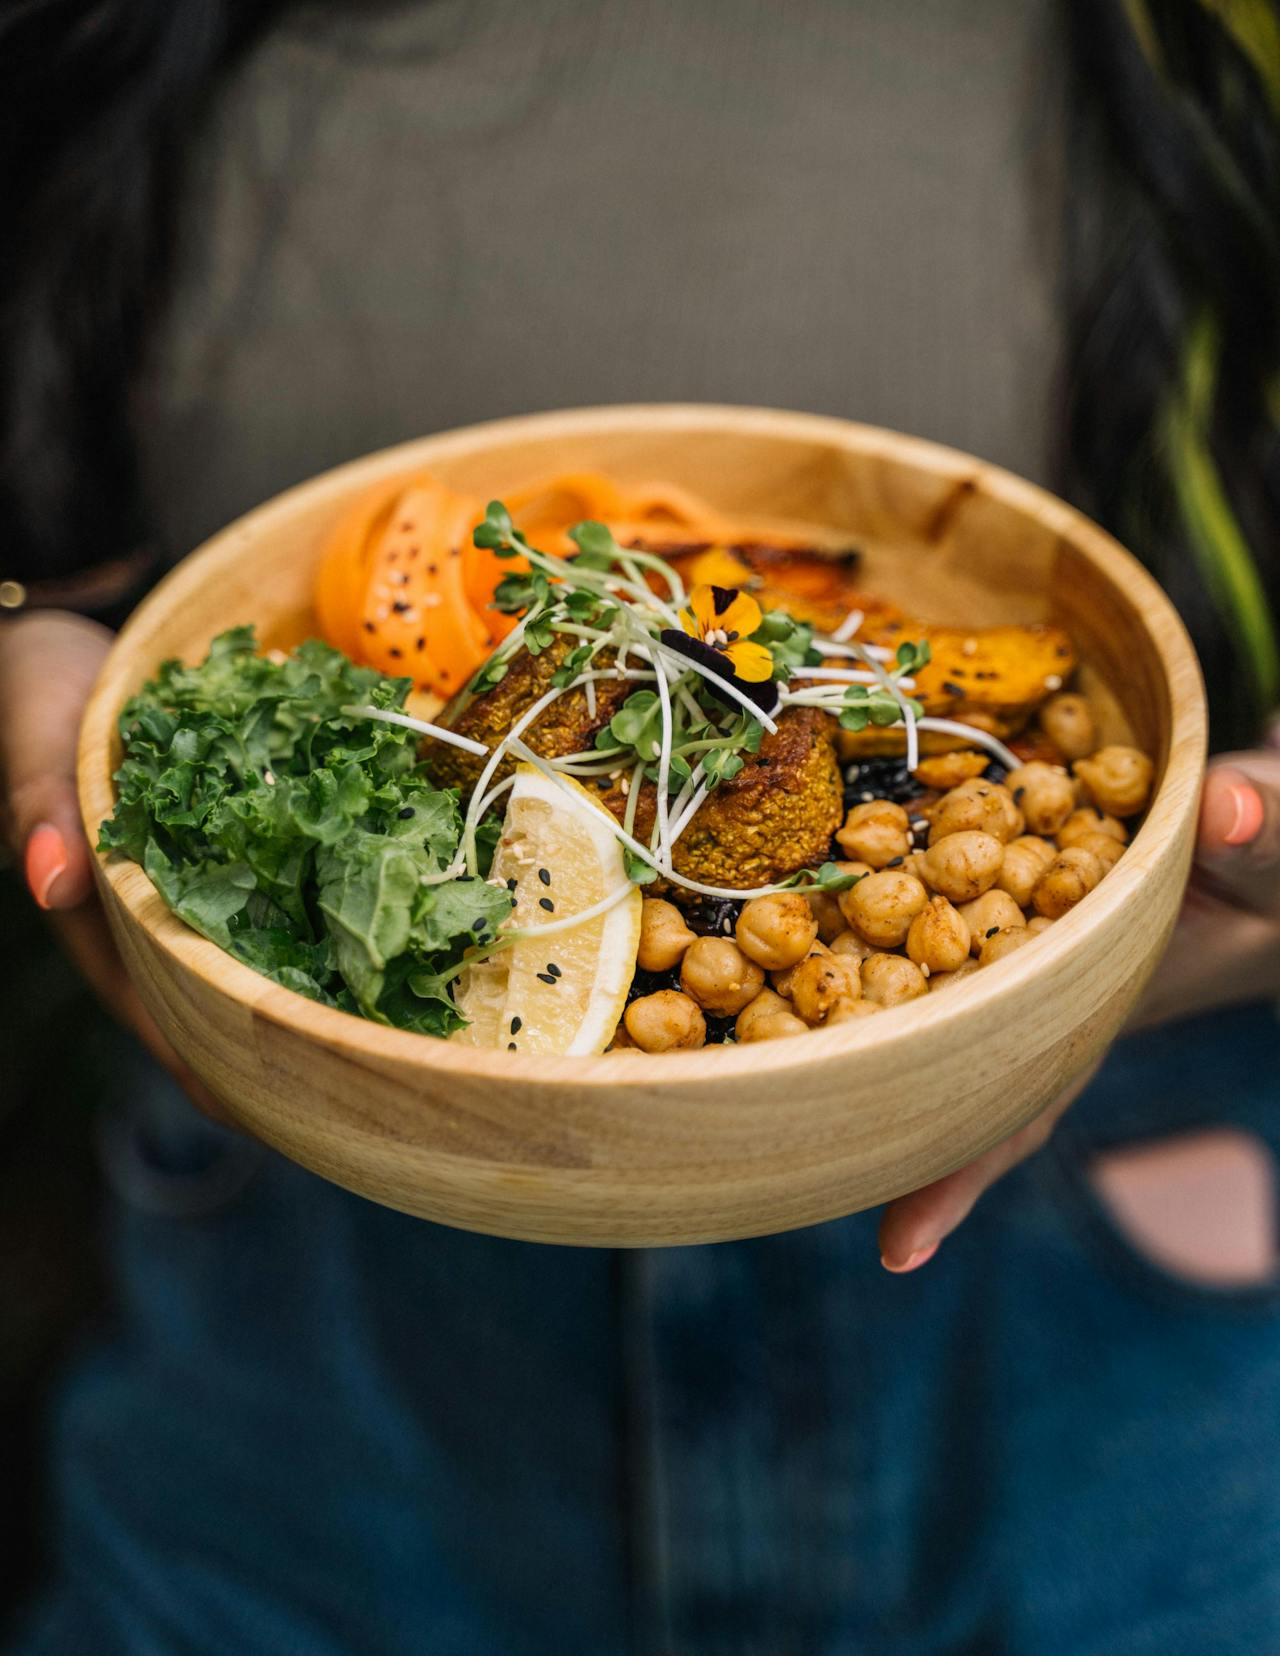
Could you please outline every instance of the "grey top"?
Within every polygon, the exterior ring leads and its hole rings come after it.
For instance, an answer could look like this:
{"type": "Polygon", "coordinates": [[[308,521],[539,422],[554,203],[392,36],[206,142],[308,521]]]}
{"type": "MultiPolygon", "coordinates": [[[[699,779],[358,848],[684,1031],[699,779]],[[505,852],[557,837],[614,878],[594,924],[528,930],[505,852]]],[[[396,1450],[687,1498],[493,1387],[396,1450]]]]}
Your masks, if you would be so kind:
{"type": "Polygon", "coordinates": [[[796,407],[868,420],[950,442],[1032,476],[1044,476],[1057,345],[1051,187],[1043,158],[1056,152],[1049,6],[1042,0],[434,0],[429,4],[302,7],[229,85],[193,174],[178,294],[155,370],[145,447],[158,523],[172,557],[262,498],[332,463],[417,434],[506,413],[611,401],[712,400],[796,407]]]}

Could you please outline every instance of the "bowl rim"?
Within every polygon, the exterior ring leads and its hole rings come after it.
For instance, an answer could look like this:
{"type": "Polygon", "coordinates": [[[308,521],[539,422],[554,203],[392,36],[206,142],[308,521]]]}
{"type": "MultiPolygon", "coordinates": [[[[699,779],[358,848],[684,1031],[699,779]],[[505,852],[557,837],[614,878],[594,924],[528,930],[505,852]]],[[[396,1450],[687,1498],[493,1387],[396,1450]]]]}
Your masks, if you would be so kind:
{"type": "MultiPolygon", "coordinates": [[[[408,440],[317,473],[241,515],[175,564],[127,619],[103,664],[83,717],[77,762],[79,805],[91,846],[114,801],[110,740],[133,660],[134,641],[153,616],[203,586],[206,571],[234,540],[270,532],[272,520],[289,516],[301,500],[345,495],[353,486],[436,460],[464,457],[500,442],[631,429],[639,421],[647,432],[736,433],[813,441],[976,480],[983,492],[1088,549],[1090,560],[1135,604],[1159,657],[1171,707],[1164,775],[1131,847],[1146,855],[1123,858],[1089,896],[1026,949],[999,963],[998,973],[972,973],[926,1015],[933,1037],[1043,972],[1112,923],[1147,877],[1149,859],[1173,853],[1189,812],[1196,809],[1207,741],[1207,709],[1199,663],[1183,623],[1165,593],[1132,554],[1093,521],[1039,485],[947,445],[832,416],[731,404],[611,404],[513,416],[408,440]]],[[[814,1063],[908,1039],[919,1030],[920,1009],[912,1003],[884,1010],[878,1017],[764,1043],[709,1046],[692,1052],[576,1057],[482,1049],[385,1026],[315,1002],[270,981],[183,923],[167,907],[140,866],[95,850],[97,872],[126,912],[167,956],[215,992],[233,999],[257,1017],[362,1061],[394,1062],[438,1075],[606,1089],[624,1079],[633,1089],[766,1073],[794,1071],[801,1051],[814,1063]]]]}

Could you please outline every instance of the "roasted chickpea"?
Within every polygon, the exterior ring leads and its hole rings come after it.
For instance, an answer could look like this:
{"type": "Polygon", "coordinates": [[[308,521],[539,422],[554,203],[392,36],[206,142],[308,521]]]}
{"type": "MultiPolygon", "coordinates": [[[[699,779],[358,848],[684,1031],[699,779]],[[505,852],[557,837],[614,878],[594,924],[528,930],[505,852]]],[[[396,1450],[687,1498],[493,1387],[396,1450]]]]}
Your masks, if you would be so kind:
{"type": "Polygon", "coordinates": [[[1055,855],[1054,846],[1047,840],[1034,836],[1020,836],[1005,847],[1001,868],[995,885],[1010,896],[1022,909],[1030,905],[1034,888],[1055,855]]]}
{"type": "Polygon", "coordinates": [[[638,965],[645,971],[660,972],[669,970],[675,966],[695,939],[695,934],[688,927],[679,909],[673,904],[662,899],[646,898],[642,904],[640,938],[636,957],[638,965]]]}
{"type": "Polygon", "coordinates": [[[908,813],[900,804],[882,799],[856,805],[849,810],[843,826],[835,835],[837,843],[849,857],[865,862],[874,869],[882,868],[896,858],[905,856],[910,849],[908,813]]]}
{"type": "Polygon", "coordinates": [[[805,894],[817,923],[819,939],[824,942],[830,942],[844,930],[846,925],[835,894],[824,891],[813,891],[805,894]]]}
{"type": "Polygon", "coordinates": [[[883,870],[865,877],[849,891],[841,894],[841,908],[846,918],[862,937],[879,948],[898,947],[904,942],[912,921],[926,906],[929,895],[920,880],[899,870],[883,870]]]}
{"type": "Polygon", "coordinates": [[[1075,845],[1059,852],[1049,865],[1037,886],[1032,900],[1037,913],[1051,919],[1060,918],[1092,891],[1102,879],[1104,871],[1102,864],[1094,854],[1075,845]]]}
{"type": "Polygon", "coordinates": [[[907,954],[917,965],[928,969],[929,973],[955,971],[967,958],[970,948],[970,936],[967,924],[955,907],[943,896],[933,896],[925,909],[912,920],[906,941],[907,954]]]}
{"type": "Polygon", "coordinates": [[[969,830],[981,830],[1006,843],[1021,834],[1025,825],[1022,813],[1009,789],[1001,784],[975,778],[964,781],[944,796],[932,810],[929,841],[930,845],[953,833],[969,830]]]}
{"type": "Polygon", "coordinates": [[[807,1032],[808,1026],[792,1012],[786,1001],[772,990],[764,989],[739,1013],[735,1026],[735,1035],[739,1042],[748,1043],[807,1032]]]}
{"type": "Polygon", "coordinates": [[[1073,769],[1087,790],[1091,800],[1105,812],[1121,818],[1136,815],[1145,808],[1150,797],[1154,768],[1151,759],[1135,748],[1118,744],[1101,748],[1090,757],[1076,761],[1073,769]]]}
{"type": "Polygon", "coordinates": [[[1069,848],[1080,848],[1090,852],[1102,863],[1104,873],[1110,870],[1124,853],[1125,846],[1111,835],[1101,832],[1078,835],[1072,840],[1069,848]]]}
{"type": "Polygon", "coordinates": [[[737,943],[747,957],[768,970],[779,970],[796,963],[806,954],[817,936],[818,924],[806,897],[797,892],[783,892],[751,899],[744,906],[737,921],[736,934],[737,943]]]}
{"type": "Polygon", "coordinates": [[[914,962],[901,956],[885,953],[875,953],[864,962],[861,967],[863,998],[885,1007],[899,1004],[924,995],[929,991],[927,981],[919,966],[914,962]]]}
{"type": "Polygon", "coordinates": [[[927,788],[945,792],[958,786],[966,780],[979,776],[987,769],[990,762],[987,755],[972,749],[962,749],[921,759],[913,774],[914,778],[927,788]]]}
{"type": "Polygon", "coordinates": [[[1004,848],[1000,840],[983,831],[967,830],[949,834],[930,846],[921,865],[923,879],[934,891],[955,903],[971,901],[994,885],[1001,868],[1004,848]]]}
{"type": "Polygon", "coordinates": [[[1015,801],[1025,815],[1027,827],[1036,835],[1052,835],[1061,827],[1076,805],[1074,784],[1064,769],[1038,761],[1030,761],[1009,772],[1007,782],[1015,801]]]}
{"type": "Polygon", "coordinates": [[[1128,841],[1128,830],[1118,818],[1109,815],[1092,805],[1074,810],[1056,834],[1058,848],[1063,849],[1077,841],[1082,835],[1090,833],[1104,833],[1114,838],[1122,845],[1128,841]]]}
{"type": "Polygon", "coordinates": [[[815,940],[808,953],[802,960],[789,967],[769,974],[770,985],[775,991],[789,1001],[792,995],[792,983],[796,973],[805,961],[815,956],[829,957],[832,951],[820,940],[815,940]]]}
{"type": "Polygon", "coordinates": [[[978,954],[985,939],[999,930],[1026,926],[1026,920],[1021,907],[1007,892],[993,888],[968,904],[962,905],[959,911],[970,933],[972,954],[978,954]]]}
{"type": "Polygon", "coordinates": [[[1024,925],[1016,928],[1005,928],[998,931],[983,941],[978,957],[978,966],[985,967],[1004,957],[1032,940],[1033,935],[1024,925]]]}
{"type": "Polygon", "coordinates": [[[696,1048],[705,1045],[706,1025],[702,1011],[689,996],[674,990],[663,990],[633,1001],[625,1012],[625,1028],[636,1046],[649,1053],[696,1048]]]}
{"type": "Polygon", "coordinates": [[[1090,707],[1085,697],[1076,693],[1064,692],[1050,696],[1040,709],[1039,720],[1041,728],[1068,762],[1087,756],[1094,751],[1097,739],[1096,727],[1090,707]]]}
{"type": "Polygon", "coordinates": [[[810,954],[794,968],[791,985],[794,1010],[810,1027],[822,1023],[838,1001],[859,999],[861,994],[859,964],[847,957],[810,954]]]}
{"type": "Polygon", "coordinates": [[[929,993],[934,994],[978,970],[978,960],[969,957],[956,969],[943,973],[932,973],[928,980],[929,993]]]}
{"type": "Polygon", "coordinates": [[[881,1008],[879,1003],[860,999],[856,1000],[842,999],[835,1004],[827,1015],[824,1027],[831,1027],[866,1017],[878,1012],[881,1008]]]}
{"type": "Polygon", "coordinates": [[[681,988],[704,1009],[723,1015],[735,1015],[759,993],[764,983],[764,972],[760,966],[748,959],[735,942],[726,937],[706,936],[696,938],[685,952],[681,969],[681,988]]]}
{"type": "Polygon", "coordinates": [[[875,950],[851,929],[841,933],[830,945],[831,952],[835,955],[861,961],[875,950]]]}

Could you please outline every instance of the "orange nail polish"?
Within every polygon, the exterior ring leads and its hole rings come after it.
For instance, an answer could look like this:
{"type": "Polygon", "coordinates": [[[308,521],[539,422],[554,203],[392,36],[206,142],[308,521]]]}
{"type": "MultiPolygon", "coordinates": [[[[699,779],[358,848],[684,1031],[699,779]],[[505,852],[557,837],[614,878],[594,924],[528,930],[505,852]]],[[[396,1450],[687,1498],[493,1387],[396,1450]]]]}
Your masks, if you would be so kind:
{"type": "Polygon", "coordinates": [[[35,900],[42,909],[50,908],[49,898],[53,886],[68,865],[68,854],[62,835],[56,827],[48,823],[42,823],[35,828],[28,838],[25,855],[25,877],[35,900]]]}
{"type": "Polygon", "coordinates": [[[885,1269],[895,1274],[904,1274],[915,1270],[927,1263],[938,1251],[939,1243],[935,1242],[927,1246],[916,1250],[902,1263],[894,1263],[882,1256],[881,1262],[885,1269]]]}
{"type": "Polygon", "coordinates": [[[1256,838],[1262,827],[1264,812],[1263,800],[1257,789],[1248,783],[1231,784],[1228,790],[1234,812],[1232,823],[1224,838],[1226,845],[1236,847],[1247,844],[1256,838]]]}

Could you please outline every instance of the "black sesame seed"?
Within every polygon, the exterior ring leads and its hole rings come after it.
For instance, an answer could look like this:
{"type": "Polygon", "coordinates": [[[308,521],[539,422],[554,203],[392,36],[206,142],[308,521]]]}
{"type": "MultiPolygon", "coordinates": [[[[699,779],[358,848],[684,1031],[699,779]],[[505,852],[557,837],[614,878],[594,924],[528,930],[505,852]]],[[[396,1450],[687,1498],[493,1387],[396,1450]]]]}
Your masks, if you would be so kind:
{"type": "Polygon", "coordinates": [[[517,1043],[514,1041],[509,1041],[507,1048],[508,1051],[514,1051],[518,1050],[517,1043]]]}
{"type": "Polygon", "coordinates": [[[903,856],[896,856],[885,865],[888,868],[896,868],[902,865],[905,860],[903,856]]]}
{"type": "Polygon", "coordinates": [[[538,877],[541,883],[545,886],[551,885],[551,876],[549,872],[545,867],[538,870],[538,877]]]}
{"type": "Polygon", "coordinates": [[[535,974],[538,979],[546,984],[554,986],[557,980],[552,974],[541,972],[535,974]]]}
{"type": "Polygon", "coordinates": [[[371,621],[367,620],[363,622],[365,632],[371,634],[375,633],[376,629],[374,623],[371,621]]]}
{"type": "Polygon", "coordinates": [[[999,926],[992,926],[985,932],[984,937],[988,939],[994,936],[999,930],[999,926]]]}
{"type": "Polygon", "coordinates": [[[390,656],[395,659],[400,659],[402,655],[402,651],[397,647],[392,647],[389,651],[390,656]]]}
{"type": "Polygon", "coordinates": [[[539,906],[548,912],[554,912],[554,902],[550,898],[544,897],[539,900],[539,906]]]}
{"type": "Polygon", "coordinates": [[[1015,804],[1020,803],[1025,794],[1026,788],[1020,785],[1013,791],[1013,797],[1015,804]]]}
{"type": "Polygon", "coordinates": [[[405,601],[401,600],[397,600],[392,605],[393,612],[400,614],[404,614],[408,612],[411,606],[405,601]]]}
{"type": "Polygon", "coordinates": [[[548,962],[546,969],[557,979],[562,976],[562,970],[555,962],[548,962]]]}
{"type": "Polygon", "coordinates": [[[472,925],[472,929],[478,937],[482,935],[487,928],[488,921],[482,917],[474,921],[472,925]]]}
{"type": "Polygon", "coordinates": [[[425,637],[418,637],[415,642],[415,648],[417,652],[422,652],[426,642],[425,637]]]}
{"type": "Polygon", "coordinates": [[[509,891],[513,891],[516,889],[518,882],[515,877],[512,877],[507,880],[507,887],[509,891]]]}
{"type": "Polygon", "coordinates": [[[402,820],[409,820],[415,815],[414,810],[412,806],[406,805],[400,809],[397,813],[398,818],[402,820]]]}
{"type": "Polygon", "coordinates": [[[950,695],[959,697],[964,695],[964,688],[950,680],[944,680],[942,683],[942,689],[950,695]]]}
{"type": "Polygon", "coordinates": [[[518,1015],[512,1017],[510,1024],[510,1032],[513,1036],[519,1033],[523,1023],[522,1018],[518,1015]]]}

